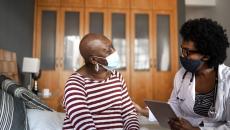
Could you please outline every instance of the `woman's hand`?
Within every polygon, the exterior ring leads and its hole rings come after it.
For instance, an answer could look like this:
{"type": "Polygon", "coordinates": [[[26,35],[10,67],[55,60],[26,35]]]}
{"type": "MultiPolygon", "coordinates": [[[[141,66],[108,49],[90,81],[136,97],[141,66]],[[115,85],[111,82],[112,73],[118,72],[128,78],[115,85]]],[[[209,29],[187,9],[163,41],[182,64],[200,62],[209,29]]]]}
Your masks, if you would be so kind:
{"type": "Polygon", "coordinates": [[[137,112],[138,113],[139,113],[145,116],[148,116],[149,112],[148,114],[148,109],[144,108],[144,109],[140,106],[134,102],[133,103],[133,104],[137,112]]]}
{"type": "Polygon", "coordinates": [[[133,104],[137,112],[137,113],[141,113],[142,109],[139,105],[134,102],[133,103],[133,104]]]}
{"type": "Polygon", "coordinates": [[[199,127],[194,127],[186,120],[182,118],[173,118],[168,121],[170,122],[168,122],[171,129],[172,130],[200,130],[199,127]]]}

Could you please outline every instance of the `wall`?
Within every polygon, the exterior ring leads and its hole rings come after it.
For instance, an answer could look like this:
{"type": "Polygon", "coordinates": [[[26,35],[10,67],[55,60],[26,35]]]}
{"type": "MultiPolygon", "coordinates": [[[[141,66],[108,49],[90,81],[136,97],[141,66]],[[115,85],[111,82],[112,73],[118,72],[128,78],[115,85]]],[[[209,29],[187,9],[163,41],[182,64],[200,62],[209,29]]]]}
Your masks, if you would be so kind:
{"type": "MultiPolygon", "coordinates": [[[[34,0],[1,0],[0,3],[0,48],[7,49],[7,50],[16,52],[17,56],[18,69],[21,71],[22,61],[24,56],[30,57],[32,56],[32,52],[33,34],[33,29],[34,9],[34,0]]],[[[22,74],[20,72],[20,79],[24,79],[22,74]]]]}
{"type": "MultiPolygon", "coordinates": [[[[181,45],[181,42],[180,42],[182,39],[180,35],[179,36],[179,31],[182,25],[185,21],[186,20],[185,15],[185,0],[179,0],[177,1],[178,3],[177,7],[178,5],[178,42],[179,46],[178,47],[182,46],[181,45]]],[[[179,53],[177,54],[181,55],[181,50],[182,49],[178,48],[179,53]]],[[[179,61],[178,61],[179,63],[181,62],[179,61]]]]}
{"type": "MultiPolygon", "coordinates": [[[[229,6],[230,4],[230,0],[216,0],[216,6],[210,7],[186,7],[186,11],[185,16],[186,14],[186,19],[191,19],[195,18],[204,17],[211,18],[219,22],[227,31],[228,37],[230,41],[230,19],[228,10],[229,12],[230,10],[229,6]]],[[[230,49],[228,49],[227,54],[228,52],[228,56],[225,62],[226,65],[230,66],[230,49]]]]}

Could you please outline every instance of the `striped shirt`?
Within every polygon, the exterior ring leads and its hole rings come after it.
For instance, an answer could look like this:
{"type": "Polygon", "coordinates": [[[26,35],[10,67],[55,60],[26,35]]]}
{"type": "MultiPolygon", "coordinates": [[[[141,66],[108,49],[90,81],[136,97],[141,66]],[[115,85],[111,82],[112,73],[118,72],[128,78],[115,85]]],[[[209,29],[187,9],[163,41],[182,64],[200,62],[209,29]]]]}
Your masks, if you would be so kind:
{"type": "Polygon", "coordinates": [[[94,80],[90,78],[85,77],[77,72],[71,75],[65,86],[64,107],[65,105],[66,116],[64,120],[63,129],[66,130],[91,130],[120,129],[131,130],[129,129],[135,130],[139,129],[139,124],[135,110],[135,109],[129,96],[128,95],[126,84],[121,74],[117,71],[113,71],[109,78],[102,81],[94,80]]]}
{"type": "Polygon", "coordinates": [[[210,92],[206,93],[196,94],[195,98],[195,102],[194,107],[193,109],[196,114],[206,117],[208,117],[208,113],[211,107],[215,107],[215,102],[216,96],[215,98],[217,91],[216,93],[217,89],[217,85],[216,83],[214,90],[213,88],[210,92]]]}

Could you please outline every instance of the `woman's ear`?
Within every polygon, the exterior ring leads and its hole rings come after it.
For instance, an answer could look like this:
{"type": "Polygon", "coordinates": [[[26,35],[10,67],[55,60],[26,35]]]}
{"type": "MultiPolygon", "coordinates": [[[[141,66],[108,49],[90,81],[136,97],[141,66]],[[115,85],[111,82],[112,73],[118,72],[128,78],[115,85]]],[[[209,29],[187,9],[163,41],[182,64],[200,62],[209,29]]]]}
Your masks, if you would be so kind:
{"type": "Polygon", "coordinates": [[[95,57],[91,56],[89,58],[89,62],[93,64],[96,64],[97,63],[95,59],[95,57]]]}

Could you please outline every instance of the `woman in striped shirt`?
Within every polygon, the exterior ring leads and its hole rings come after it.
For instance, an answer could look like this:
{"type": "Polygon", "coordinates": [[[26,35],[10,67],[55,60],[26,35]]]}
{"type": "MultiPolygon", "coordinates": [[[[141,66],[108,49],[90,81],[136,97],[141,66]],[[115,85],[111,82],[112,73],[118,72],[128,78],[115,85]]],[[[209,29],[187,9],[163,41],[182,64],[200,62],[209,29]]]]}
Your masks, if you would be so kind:
{"type": "Polygon", "coordinates": [[[121,129],[130,130],[135,130],[139,129],[139,124],[135,110],[135,109],[129,96],[128,95],[126,84],[121,74],[114,69],[119,61],[118,55],[112,45],[111,41],[104,36],[95,34],[88,34],[81,40],[80,45],[80,52],[85,61],[85,65],[75,72],[70,77],[66,83],[65,90],[64,103],[66,114],[64,121],[63,128],[65,130],[101,130],[110,129],[123,130],[121,129]]]}

